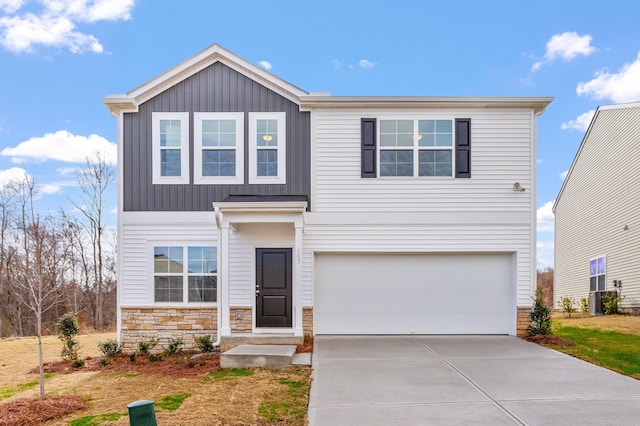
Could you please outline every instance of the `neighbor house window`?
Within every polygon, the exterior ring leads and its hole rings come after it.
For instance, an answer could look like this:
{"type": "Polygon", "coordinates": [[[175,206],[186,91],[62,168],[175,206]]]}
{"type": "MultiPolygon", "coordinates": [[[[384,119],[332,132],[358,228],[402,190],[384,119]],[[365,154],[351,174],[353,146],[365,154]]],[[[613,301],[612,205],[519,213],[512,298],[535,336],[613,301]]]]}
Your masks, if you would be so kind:
{"type": "Polygon", "coordinates": [[[194,184],[222,183],[233,184],[244,184],[244,113],[194,113],[194,184]]]}
{"type": "Polygon", "coordinates": [[[591,260],[589,265],[590,271],[590,291],[606,291],[606,256],[602,256],[591,260]]]}
{"type": "Polygon", "coordinates": [[[278,112],[276,113],[249,113],[249,183],[254,184],[266,184],[270,183],[275,184],[286,184],[286,147],[285,112],[278,112]]]}
{"type": "Polygon", "coordinates": [[[452,176],[453,164],[453,120],[403,120],[380,120],[379,131],[379,166],[380,176],[407,176],[414,177],[437,176],[452,176]]]}
{"type": "Polygon", "coordinates": [[[201,302],[215,302],[217,286],[217,247],[205,246],[154,246],[154,302],[188,303],[201,302]]]}
{"type": "Polygon", "coordinates": [[[189,113],[173,113],[153,112],[152,117],[152,148],[153,184],[189,184],[189,113]]]}

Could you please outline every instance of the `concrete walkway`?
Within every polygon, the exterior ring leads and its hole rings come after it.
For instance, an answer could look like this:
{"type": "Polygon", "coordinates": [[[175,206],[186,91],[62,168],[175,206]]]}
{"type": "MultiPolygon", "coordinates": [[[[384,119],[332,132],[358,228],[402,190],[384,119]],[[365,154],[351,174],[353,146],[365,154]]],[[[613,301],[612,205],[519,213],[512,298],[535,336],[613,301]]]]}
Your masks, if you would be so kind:
{"type": "Polygon", "coordinates": [[[640,425],[640,381],[613,372],[511,336],[316,336],[314,340],[313,373],[309,407],[309,425],[479,425],[640,425]]]}

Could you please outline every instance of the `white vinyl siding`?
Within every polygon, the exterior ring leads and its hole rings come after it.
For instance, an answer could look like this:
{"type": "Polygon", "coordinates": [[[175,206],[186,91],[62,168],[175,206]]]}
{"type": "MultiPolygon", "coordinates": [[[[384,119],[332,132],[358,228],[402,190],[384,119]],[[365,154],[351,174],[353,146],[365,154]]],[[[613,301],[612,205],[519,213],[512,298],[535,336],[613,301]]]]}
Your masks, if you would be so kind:
{"type": "MultiPolygon", "coordinates": [[[[159,212],[123,212],[120,216],[123,232],[120,242],[121,275],[119,279],[119,289],[122,306],[150,306],[154,304],[153,267],[153,247],[158,246],[218,246],[218,240],[214,212],[188,212],[184,213],[174,212],[165,213],[159,212]]],[[[190,307],[198,303],[189,303],[190,307]]]]}
{"type": "Polygon", "coordinates": [[[578,301],[589,294],[590,282],[589,260],[606,254],[606,271],[607,289],[613,290],[612,280],[622,280],[621,294],[626,297],[622,302],[622,307],[640,307],[640,245],[637,240],[640,229],[640,193],[634,189],[640,173],[640,151],[638,142],[640,137],[640,104],[602,107],[598,112],[581,146],[568,175],[555,207],[555,279],[554,298],[557,305],[560,298],[570,296],[578,301]]]}

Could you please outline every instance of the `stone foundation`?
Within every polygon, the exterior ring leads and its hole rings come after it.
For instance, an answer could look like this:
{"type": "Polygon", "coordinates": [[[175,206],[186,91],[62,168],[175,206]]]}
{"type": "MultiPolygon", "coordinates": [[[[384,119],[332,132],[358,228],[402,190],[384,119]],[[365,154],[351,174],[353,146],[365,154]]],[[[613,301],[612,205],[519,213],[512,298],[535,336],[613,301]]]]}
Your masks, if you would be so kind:
{"type": "Polygon", "coordinates": [[[528,334],[528,328],[531,324],[530,314],[531,312],[531,307],[517,307],[517,325],[516,330],[517,336],[521,337],[528,334]]]}
{"type": "Polygon", "coordinates": [[[160,352],[165,348],[171,339],[182,338],[184,344],[183,349],[198,349],[194,342],[194,337],[211,335],[212,342],[216,340],[217,328],[217,307],[182,307],[178,308],[172,307],[133,308],[121,308],[122,318],[121,340],[124,352],[138,351],[138,341],[158,339],[158,345],[154,348],[154,352],[160,352]]]}
{"type": "Polygon", "coordinates": [[[303,334],[306,336],[313,336],[313,307],[303,307],[302,319],[303,323],[303,334]]]}
{"type": "Polygon", "coordinates": [[[253,329],[252,307],[230,307],[230,327],[232,333],[251,333],[253,329]],[[241,319],[236,318],[237,312],[240,312],[241,319]]]}

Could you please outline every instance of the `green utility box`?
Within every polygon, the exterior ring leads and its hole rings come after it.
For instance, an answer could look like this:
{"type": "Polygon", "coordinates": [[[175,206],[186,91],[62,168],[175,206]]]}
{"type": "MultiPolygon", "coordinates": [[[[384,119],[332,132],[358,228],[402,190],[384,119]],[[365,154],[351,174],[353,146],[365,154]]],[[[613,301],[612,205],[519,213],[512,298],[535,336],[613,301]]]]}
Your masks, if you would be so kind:
{"type": "Polygon", "coordinates": [[[138,400],[127,405],[129,413],[130,425],[133,426],[157,426],[154,408],[154,400],[138,400]]]}

